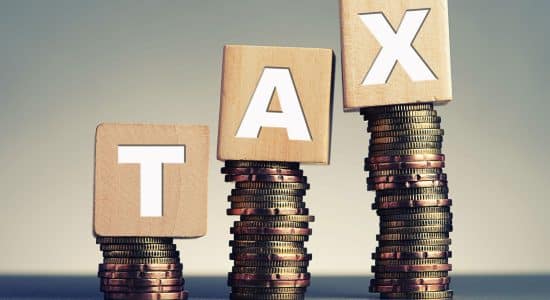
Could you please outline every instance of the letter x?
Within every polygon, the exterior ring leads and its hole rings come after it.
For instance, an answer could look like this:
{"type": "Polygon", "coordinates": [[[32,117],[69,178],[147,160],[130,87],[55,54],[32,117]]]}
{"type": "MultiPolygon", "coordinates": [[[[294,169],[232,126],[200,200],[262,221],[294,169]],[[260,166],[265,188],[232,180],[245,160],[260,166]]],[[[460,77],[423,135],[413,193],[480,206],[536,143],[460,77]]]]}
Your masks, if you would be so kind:
{"type": "Polygon", "coordinates": [[[430,9],[407,10],[397,32],[393,28],[382,12],[376,13],[360,14],[359,17],[380,44],[382,48],[366,75],[362,85],[369,85],[386,84],[397,62],[399,62],[412,81],[419,81],[436,80],[436,77],[412,45],[428,14],[430,9]]]}

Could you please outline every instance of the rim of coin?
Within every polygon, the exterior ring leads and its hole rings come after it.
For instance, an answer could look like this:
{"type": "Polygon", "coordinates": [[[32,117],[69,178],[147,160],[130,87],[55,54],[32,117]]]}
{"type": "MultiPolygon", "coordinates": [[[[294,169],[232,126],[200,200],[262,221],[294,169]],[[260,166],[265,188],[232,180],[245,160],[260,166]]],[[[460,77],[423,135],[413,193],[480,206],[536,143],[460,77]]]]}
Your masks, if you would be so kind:
{"type": "Polygon", "coordinates": [[[443,142],[445,137],[438,135],[415,135],[413,136],[404,136],[388,137],[370,138],[369,145],[380,144],[402,143],[413,142],[443,142]]]}
{"type": "Polygon", "coordinates": [[[370,144],[368,148],[370,152],[384,151],[401,150],[425,149],[442,149],[442,142],[402,142],[404,143],[399,143],[377,144],[370,144]]]}
{"type": "Polygon", "coordinates": [[[134,286],[114,285],[100,285],[100,291],[109,293],[114,292],[119,293],[117,292],[126,293],[166,293],[179,292],[183,290],[183,285],[170,285],[166,286],[162,285],[158,286],[142,286],[138,287],[134,286]]]}
{"type": "Polygon", "coordinates": [[[415,299],[413,300],[420,299],[438,299],[440,300],[445,299],[449,299],[453,298],[453,290],[446,290],[448,291],[428,292],[415,292],[393,293],[381,293],[380,296],[381,299],[415,299]]]}
{"type": "Polygon", "coordinates": [[[128,271],[124,272],[118,271],[98,271],[98,277],[108,279],[173,279],[182,277],[182,271],[180,270],[178,271],[149,271],[145,272],[141,271],[128,271]]]}
{"type": "Polygon", "coordinates": [[[231,196],[242,196],[246,195],[257,196],[282,196],[286,195],[291,196],[302,196],[306,195],[306,189],[231,189],[231,196]]]}
{"type": "Polygon", "coordinates": [[[388,183],[413,182],[418,181],[431,181],[436,180],[447,181],[447,174],[443,173],[439,174],[427,174],[407,175],[403,175],[381,176],[372,176],[367,178],[367,184],[388,183]]]}
{"type": "Polygon", "coordinates": [[[372,206],[373,209],[382,209],[403,208],[426,207],[430,207],[432,206],[436,207],[447,206],[452,206],[452,199],[438,199],[434,200],[412,200],[390,201],[382,201],[373,203],[372,206]]]}
{"type": "Polygon", "coordinates": [[[260,175],[251,174],[247,175],[225,175],[225,181],[230,182],[234,181],[235,182],[251,181],[272,182],[285,182],[292,183],[296,182],[307,183],[307,176],[303,176],[281,175],[260,175]]]}
{"type": "Polygon", "coordinates": [[[400,130],[423,129],[441,129],[441,122],[423,122],[421,123],[403,123],[391,124],[373,125],[375,126],[369,125],[367,128],[367,132],[378,132],[389,131],[400,130]]]}
{"type": "Polygon", "coordinates": [[[242,274],[248,273],[259,274],[286,274],[303,273],[307,273],[307,267],[258,267],[236,266],[232,266],[232,272],[242,274]]]}
{"type": "Polygon", "coordinates": [[[397,189],[420,188],[428,187],[447,186],[447,180],[428,180],[426,181],[418,181],[396,182],[386,182],[371,184],[367,184],[367,190],[376,190],[397,189]]]}
{"type": "Polygon", "coordinates": [[[235,209],[246,208],[306,208],[306,203],[304,202],[285,202],[282,201],[278,202],[232,202],[231,204],[231,208],[235,209]]]}
{"type": "Polygon", "coordinates": [[[238,195],[234,196],[228,196],[228,202],[303,202],[303,196],[298,196],[278,195],[238,195]]]}
{"type": "Polygon", "coordinates": [[[228,279],[253,280],[288,280],[307,279],[311,279],[311,273],[301,273],[271,274],[267,274],[245,273],[238,273],[228,272],[228,279]]]}
{"type": "Polygon", "coordinates": [[[300,242],[304,242],[309,240],[309,235],[270,235],[248,234],[234,234],[234,240],[249,241],[277,241],[300,242]]]}
{"type": "Polygon", "coordinates": [[[413,284],[391,285],[380,285],[374,284],[369,287],[369,292],[384,293],[390,293],[413,292],[425,292],[444,291],[449,289],[449,284],[433,284],[425,285],[413,284]]]}
{"type": "Polygon", "coordinates": [[[116,237],[99,236],[95,238],[97,244],[173,244],[173,238],[167,237],[137,237],[133,236],[125,237],[116,236],[116,237]]]}
{"type": "Polygon", "coordinates": [[[227,281],[233,287],[291,287],[289,288],[296,287],[306,287],[310,285],[310,279],[282,280],[245,280],[231,279],[227,281]]]}
{"type": "Polygon", "coordinates": [[[303,261],[312,259],[312,254],[304,254],[282,253],[261,254],[259,253],[230,253],[230,260],[246,260],[269,261],[303,261]]]}
{"type": "Polygon", "coordinates": [[[378,163],[404,162],[419,161],[445,161],[445,154],[415,154],[417,155],[395,156],[379,156],[369,157],[365,158],[365,164],[378,163]]]}
{"type": "Polygon", "coordinates": [[[309,208],[242,208],[240,209],[227,209],[227,214],[230,215],[305,215],[309,214],[309,208]]]}
{"type": "Polygon", "coordinates": [[[384,265],[372,266],[371,269],[372,272],[415,272],[438,271],[452,271],[452,264],[424,264],[422,265],[384,265]]]}
{"type": "Polygon", "coordinates": [[[103,263],[99,265],[99,271],[139,271],[143,272],[156,271],[180,271],[183,269],[183,265],[180,263],[156,264],[119,264],[103,263]]]}
{"type": "Polygon", "coordinates": [[[249,234],[270,235],[312,235],[312,229],[308,228],[281,227],[230,227],[230,233],[241,234],[249,234]]]}
{"type": "Polygon", "coordinates": [[[172,251],[176,250],[176,244],[100,244],[100,250],[105,251],[131,251],[135,250],[154,251],[172,251]]]}
{"type": "Polygon", "coordinates": [[[430,251],[408,252],[380,252],[376,251],[378,252],[372,253],[372,258],[381,260],[390,259],[421,259],[442,258],[452,258],[452,251],[430,251]]]}
{"type": "Polygon", "coordinates": [[[222,167],[220,172],[224,174],[237,175],[255,174],[260,175],[289,175],[302,176],[303,172],[301,169],[292,169],[270,168],[258,168],[248,167],[242,168],[222,167]]]}
{"type": "Polygon", "coordinates": [[[282,221],[234,221],[234,227],[276,227],[299,228],[306,228],[310,227],[308,222],[304,222],[282,221]]]}
{"type": "Polygon", "coordinates": [[[254,181],[239,181],[241,182],[236,182],[235,187],[239,189],[243,188],[244,189],[310,189],[310,183],[294,182],[276,182],[254,181]]]}
{"type": "Polygon", "coordinates": [[[425,207],[403,208],[397,208],[378,210],[377,213],[380,216],[398,215],[407,214],[413,214],[434,213],[438,213],[449,212],[450,214],[450,207],[446,206],[442,207],[425,207]]]}
{"type": "Polygon", "coordinates": [[[110,251],[105,250],[103,253],[103,257],[109,257],[116,258],[114,257],[125,258],[172,258],[179,257],[179,251],[175,250],[108,250],[110,251]]]}
{"type": "Polygon", "coordinates": [[[179,286],[183,285],[186,281],[180,277],[178,278],[161,278],[157,279],[125,278],[101,278],[101,285],[118,286],[122,285],[130,287],[155,286],[179,286]]]}
{"type": "Polygon", "coordinates": [[[401,280],[415,278],[433,278],[448,277],[449,273],[448,271],[426,271],[424,272],[376,272],[374,275],[375,279],[390,279],[401,280]]]}
{"type": "Polygon", "coordinates": [[[448,284],[452,281],[450,277],[440,277],[438,278],[419,278],[397,279],[371,279],[371,284],[378,285],[392,285],[413,284],[423,285],[432,284],[448,284]]]}
{"type": "Polygon", "coordinates": [[[403,234],[418,233],[441,232],[452,232],[453,228],[452,225],[436,225],[434,226],[416,226],[412,227],[382,228],[380,229],[380,233],[383,234],[403,234]]]}
{"type": "Polygon", "coordinates": [[[363,115],[363,119],[370,122],[375,121],[381,119],[404,118],[419,117],[436,117],[438,112],[432,109],[426,110],[420,110],[404,111],[400,111],[384,113],[371,114],[367,115],[363,115]]]}
{"type": "Polygon", "coordinates": [[[231,168],[270,168],[293,169],[300,169],[300,163],[294,162],[287,162],[267,161],[263,161],[241,160],[225,160],[225,166],[231,168]]]}
{"type": "Polygon", "coordinates": [[[369,115],[372,114],[388,113],[405,111],[428,110],[433,110],[433,102],[427,102],[425,103],[421,103],[399,104],[389,105],[375,106],[363,108],[360,109],[360,113],[369,115]]]}
{"type": "Polygon", "coordinates": [[[311,215],[256,215],[242,215],[240,218],[241,221],[261,221],[259,222],[267,221],[284,221],[305,222],[313,222],[315,221],[315,217],[311,215]]]}
{"type": "Polygon", "coordinates": [[[309,260],[297,261],[263,261],[243,260],[234,260],[234,266],[251,267],[305,267],[309,266],[309,260]]]}
{"type": "Polygon", "coordinates": [[[180,292],[158,293],[104,293],[105,299],[118,300],[124,300],[128,299],[139,300],[180,300],[188,298],[188,291],[182,291],[180,292]]]}
{"type": "Polygon", "coordinates": [[[421,169],[442,168],[446,167],[444,161],[408,161],[402,162],[381,163],[371,164],[365,165],[365,171],[369,171],[372,170],[376,171],[394,169],[421,169]]]}

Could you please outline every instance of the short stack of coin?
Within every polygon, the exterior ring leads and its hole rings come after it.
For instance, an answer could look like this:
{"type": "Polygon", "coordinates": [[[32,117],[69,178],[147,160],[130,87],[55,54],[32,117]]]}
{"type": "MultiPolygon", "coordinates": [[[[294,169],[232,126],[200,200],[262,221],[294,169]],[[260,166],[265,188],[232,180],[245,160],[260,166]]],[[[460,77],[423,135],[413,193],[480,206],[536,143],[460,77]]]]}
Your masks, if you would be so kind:
{"type": "Polygon", "coordinates": [[[182,276],[182,265],[180,261],[178,252],[172,238],[156,237],[97,237],[96,243],[100,244],[104,259],[99,268],[98,276],[101,280],[100,288],[104,295],[104,299],[162,300],[176,300],[187,299],[187,291],[184,291],[184,280],[182,276]]]}
{"type": "Polygon", "coordinates": [[[272,300],[303,299],[310,282],[310,275],[307,270],[311,256],[304,247],[304,242],[308,240],[311,230],[308,223],[315,219],[310,215],[302,198],[309,186],[298,163],[258,161],[227,161],[221,171],[225,175],[225,180],[236,185],[228,199],[232,207],[227,211],[228,215],[239,215],[241,220],[234,222],[231,232],[235,239],[229,242],[232,249],[230,259],[234,260],[234,266],[228,276],[228,283],[232,288],[230,299],[237,299],[272,300]]]}
{"type": "Polygon", "coordinates": [[[380,218],[380,233],[377,238],[379,244],[372,256],[376,264],[371,268],[375,275],[370,285],[370,291],[380,293],[380,297],[384,299],[451,299],[454,293],[449,289],[451,265],[448,260],[451,256],[449,234],[452,230],[452,215],[450,211],[451,201],[448,196],[447,177],[443,172],[445,158],[441,151],[442,142],[444,133],[440,126],[441,121],[431,103],[374,107],[361,110],[371,133],[369,156],[365,161],[365,170],[369,172],[367,180],[367,189],[376,191],[376,197],[373,206],[380,218]]]}

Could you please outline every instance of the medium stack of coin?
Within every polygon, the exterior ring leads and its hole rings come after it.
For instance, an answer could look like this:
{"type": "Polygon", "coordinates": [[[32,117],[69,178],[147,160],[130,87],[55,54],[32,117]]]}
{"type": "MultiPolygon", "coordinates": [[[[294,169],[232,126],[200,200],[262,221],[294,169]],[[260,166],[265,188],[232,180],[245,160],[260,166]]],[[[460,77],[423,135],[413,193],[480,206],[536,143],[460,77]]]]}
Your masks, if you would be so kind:
{"type": "Polygon", "coordinates": [[[188,293],[184,289],[184,280],[182,276],[182,265],[180,261],[178,252],[172,238],[156,237],[97,237],[96,241],[103,253],[104,261],[99,266],[98,276],[101,280],[100,288],[104,295],[104,299],[162,300],[176,300],[187,299],[188,293]]]}
{"type": "Polygon", "coordinates": [[[237,299],[272,300],[303,299],[310,282],[310,274],[307,269],[311,256],[304,247],[304,242],[308,240],[311,230],[308,223],[315,219],[310,215],[302,198],[309,186],[298,163],[258,161],[227,161],[221,171],[225,176],[226,181],[237,182],[228,199],[232,207],[227,211],[228,215],[240,215],[240,221],[236,221],[231,229],[235,239],[229,242],[232,249],[230,257],[235,263],[228,277],[228,283],[232,288],[230,299],[237,299]]]}
{"type": "Polygon", "coordinates": [[[451,200],[448,196],[447,176],[443,171],[445,164],[445,158],[441,151],[444,131],[440,126],[441,121],[431,103],[385,106],[362,109],[361,112],[368,123],[368,130],[371,134],[369,149],[369,157],[365,159],[365,170],[369,172],[367,180],[367,189],[376,191],[376,197],[373,206],[380,218],[380,233],[377,238],[379,244],[372,256],[376,264],[371,268],[375,275],[370,284],[370,292],[380,293],[382,299],[451,299],[454,293],[449,289],[451,265],[448,260],[451,256],[449,234],[452,230],[451,200]]]}

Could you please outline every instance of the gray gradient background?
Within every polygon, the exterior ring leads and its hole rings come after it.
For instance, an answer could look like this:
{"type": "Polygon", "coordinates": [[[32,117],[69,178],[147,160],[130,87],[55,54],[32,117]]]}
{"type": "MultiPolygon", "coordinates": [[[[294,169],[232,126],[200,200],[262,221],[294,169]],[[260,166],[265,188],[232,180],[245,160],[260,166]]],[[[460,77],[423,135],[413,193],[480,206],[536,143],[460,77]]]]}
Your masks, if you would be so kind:
{"type": "MultiPolygon", "coordinates": [[[[307,247],[314,256],[310,270],[317,274],[369,274],[378,218],[370,208],[374,194],[365,190],[362,161],[367,152],[368,138],[361,117],[355,113],[343,113],[342,106],[338,6],[336,0],[282,1],[68,1],[0,1],[0,125],[2,129],[0,148],[0,189],[2,196],[0,211],[0,273],[95,273],[101,255],[92,236],[93,143],[95,126],[102,121],[206,124],[211,127],[211,160],[209,180],[208,235],[204,239],[179,241],[187,274],[224,274],[231,268],[228,253],[229,227],[236,218],[225,215],[227,194],[232,186],[224,182],[215,155],[222,47],[225,43],[234,43],[334,48],[337,56],[331,166],[303,166],[312,186],[307,198],[309,207],[318,220],[312,224],[314,233],[307,247]]],[[[451,41],[455,101],[439,109],[446,132],[444,150],[448,157],[447,171],[454,205],[453,260],[455,273],[549,273],[550,263],[547,254],[550,244],[549,201],[544,189],[548,188],[550,104],[547,98],[549,77],[549,1],[460,0],[450,2],[451,41]]]]}

